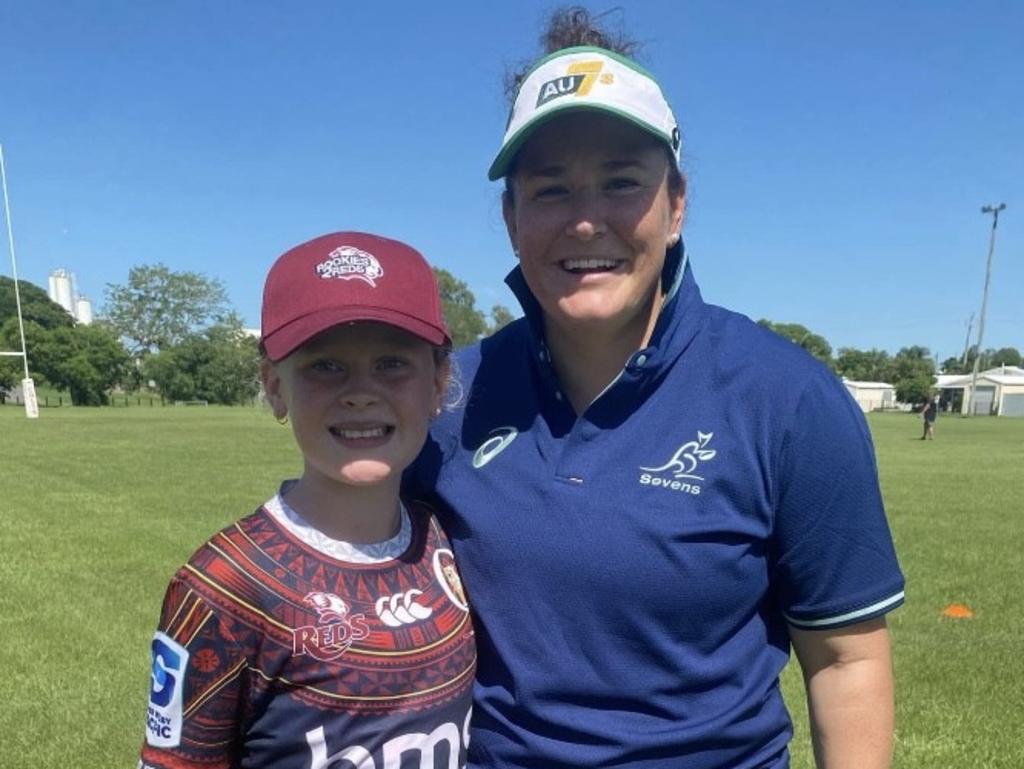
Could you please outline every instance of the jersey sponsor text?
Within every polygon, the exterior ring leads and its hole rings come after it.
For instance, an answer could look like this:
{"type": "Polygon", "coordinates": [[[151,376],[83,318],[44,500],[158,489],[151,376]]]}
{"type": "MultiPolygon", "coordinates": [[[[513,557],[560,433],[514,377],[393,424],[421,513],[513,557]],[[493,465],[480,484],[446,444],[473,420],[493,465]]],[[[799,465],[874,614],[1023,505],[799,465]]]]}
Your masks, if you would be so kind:
{"type": "Polygon", "coordinates": [[[469,746],[469,724],[472,710],[466,714],[461,730],[456,723],[448,722],[442,723],[428,734],[415,732],[399,735],[388,740],[382,746],[379,764],[369,750],[359,745],[352,745],[329,755],[323,726],[306,732],[306,739],[311,755],[310,769],[348,769],[353,766],[359,769],[401,769],[405,767],[417,767],[421,769],[457,769],[460,765],[460,753],[469,746]],[[438,750],[442,745],[446,746],[447,764],[438,763],[438,750]],[[405,757],[416,752],[419,756],[419,761],[410,765],[405,757]]]}

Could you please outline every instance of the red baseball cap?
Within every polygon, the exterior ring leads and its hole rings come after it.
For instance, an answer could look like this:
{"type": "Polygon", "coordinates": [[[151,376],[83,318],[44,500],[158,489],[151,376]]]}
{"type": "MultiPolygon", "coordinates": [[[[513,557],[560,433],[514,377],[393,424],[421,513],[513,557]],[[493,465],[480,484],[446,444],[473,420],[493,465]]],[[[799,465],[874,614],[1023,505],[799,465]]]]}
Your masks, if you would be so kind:
{"type": "Polygon", "coordinates": [[[403,329],[437,346],[451,344],[444,320],[437,283],[431,268],[420,253],[404,243],[370,234],[354,232],[340,232],[321,236],[293,248],[278,258],[267,276],[263,293],[261,342],[269,360],[279,361],[316,335],[338,324],[357,321],[378,321],[403,329]]]}

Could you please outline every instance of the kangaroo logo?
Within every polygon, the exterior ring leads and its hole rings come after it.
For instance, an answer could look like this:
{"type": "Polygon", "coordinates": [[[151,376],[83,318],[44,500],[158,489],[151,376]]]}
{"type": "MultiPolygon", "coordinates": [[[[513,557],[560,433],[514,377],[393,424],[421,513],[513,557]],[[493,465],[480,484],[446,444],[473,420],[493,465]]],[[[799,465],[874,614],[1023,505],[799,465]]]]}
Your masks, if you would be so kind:
{"type": "Polygon", "coordinates": [[[676,479],[686,478],[704,481],[703,477],[694,473],[700,462],[710,460],[716,456],[716,450],[706,448],[714,433],[705,433],[698,431],[698,438],[682,445],[664,465],[657,467],[640,467],[641,470],[653,473],[671,472],[676,479]]]}

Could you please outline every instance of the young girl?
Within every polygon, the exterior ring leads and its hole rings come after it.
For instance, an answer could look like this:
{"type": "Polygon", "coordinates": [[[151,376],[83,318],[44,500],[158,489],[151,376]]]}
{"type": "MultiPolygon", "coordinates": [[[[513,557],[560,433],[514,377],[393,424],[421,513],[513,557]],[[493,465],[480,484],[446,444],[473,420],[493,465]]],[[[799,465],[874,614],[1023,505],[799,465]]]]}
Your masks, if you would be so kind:
{"type": "Polygon", "coordinates": [[[362,233],[334,233],[307,242],[283,254],[270,270],[264,289],[262,316],[262,382],[276,418],[290,421],[305,463],[300,479],[287,482],[262,508],[212,537],[175,576],[168,589],[152,647],[152,681],[140,769],[260,767],[305,768],[464,767],[475,656],[473,629],[449,545],[428,508],[399,498],[400,475],[423,447],[430,420],[439,413],[449,374],[449,343],[434,275],[419,253],[402,243],[362,233]]]}

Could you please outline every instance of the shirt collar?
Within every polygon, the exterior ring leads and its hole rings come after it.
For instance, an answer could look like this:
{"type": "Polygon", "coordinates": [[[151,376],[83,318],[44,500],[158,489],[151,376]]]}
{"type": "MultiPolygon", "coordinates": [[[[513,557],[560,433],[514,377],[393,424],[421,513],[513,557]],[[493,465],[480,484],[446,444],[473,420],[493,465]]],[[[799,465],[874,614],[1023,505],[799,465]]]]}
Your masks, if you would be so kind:
{"type": "MultiPolygon", "coordinates": [[[[639,368],[646,373],[657,373],[676,359],[696,335],[706,310],[705,305],[694,277],[689,258],[681,241],[667,250],[662,276],[662,284],[667,290],[651,339],[647,347],[635,352],[626,368],[631,369],[640,357],[644,358],[639,368]]],[[[542,310],[536,298],[530,290],[518,265],[506,277],[506,283],[519,301],[531,331],[531,345],[535,352],[546,353],[546,348],[542,310]]]]}

